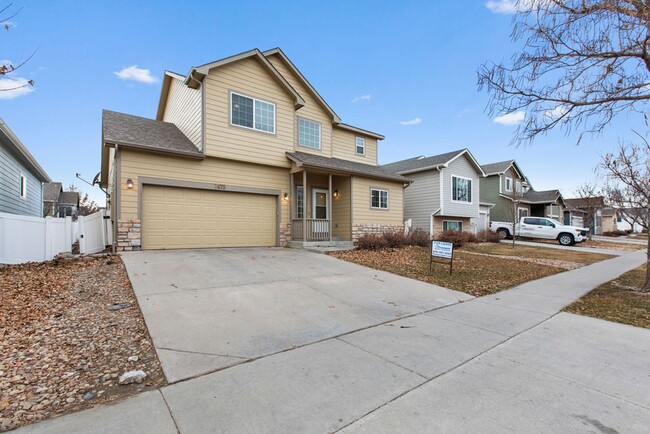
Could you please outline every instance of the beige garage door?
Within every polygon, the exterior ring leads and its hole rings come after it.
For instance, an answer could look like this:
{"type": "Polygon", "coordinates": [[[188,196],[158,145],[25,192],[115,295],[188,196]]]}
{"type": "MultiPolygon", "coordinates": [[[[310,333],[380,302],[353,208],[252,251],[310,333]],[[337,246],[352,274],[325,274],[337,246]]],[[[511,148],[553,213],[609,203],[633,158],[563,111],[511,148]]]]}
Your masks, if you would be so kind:
{"type": "Polygon", "coordinates": [[[276,246],[276,197],[264,195],[145,185],[142,194],[142,240],[144,249],[158,249],[224,247],[276,246]]]}

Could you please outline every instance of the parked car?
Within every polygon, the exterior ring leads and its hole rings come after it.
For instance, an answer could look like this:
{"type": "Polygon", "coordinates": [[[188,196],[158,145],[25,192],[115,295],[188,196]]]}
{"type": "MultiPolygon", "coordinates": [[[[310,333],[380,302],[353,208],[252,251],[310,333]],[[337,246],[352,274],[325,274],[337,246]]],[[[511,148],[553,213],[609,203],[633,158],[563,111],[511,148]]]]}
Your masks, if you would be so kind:
{"type": "Polygon", "coordinates": [[[495,221],[490,221],[490,230],[499,234],[502,239],[508,238],[514,235],[520,237],[542,239],[550,239],[557,240],[561,245],[568,246],[587,240],[588,228],[564,225],[558,221],[550,218],[534,217],[522,217],[520,221],[513,230],[512,223],[495,221]]]}

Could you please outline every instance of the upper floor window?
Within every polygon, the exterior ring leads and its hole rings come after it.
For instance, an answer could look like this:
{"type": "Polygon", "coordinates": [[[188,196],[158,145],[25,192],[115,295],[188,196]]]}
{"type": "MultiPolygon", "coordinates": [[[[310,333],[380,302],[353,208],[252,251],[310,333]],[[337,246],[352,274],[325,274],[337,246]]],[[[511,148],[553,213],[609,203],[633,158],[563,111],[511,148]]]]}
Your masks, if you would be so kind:
{"type": "Polygon", "coordinates": [[[20,177],[20,194],[21,198],[26,198],[27,196],[27,180],[25,176],[21,174],[20,177]]]}
{"type": "Polygon", "coordinates": [[[356,137],[356,154],[359,155],[365,155],[365,138],[360,137],[356,137]]]}
{"type": "Polygon", "coordinates": [[[371,209],[388,209],[388,190],[381,189],[377,189],[373,188],[371,191],[371,209]]]}
{"type": "Polygon", "coordinates": [[[452,201],[461,202],[472,203],[472,180],[468,178],[465,178],[457,176],[452,176],[452,201]]]}
{"type": "Polygon", "coordinates": [[[508,192],[512,192],[512,185],[513,179],[509,177],[506,177],[505,180],[505,191],[508,192]]]}
{"type": "Polygon", "coordinates": [[[275,105],[271,103],[234,93],[231,93],[231,124],[270,133],[275,133],[275,105]]]}
{"type": "Polygon", "coordinates": [[[321,149],[321,126],[319,123],[311,121],[301,118],[299,118],[299,145],[305,147],[316,149],[321,149]]]}

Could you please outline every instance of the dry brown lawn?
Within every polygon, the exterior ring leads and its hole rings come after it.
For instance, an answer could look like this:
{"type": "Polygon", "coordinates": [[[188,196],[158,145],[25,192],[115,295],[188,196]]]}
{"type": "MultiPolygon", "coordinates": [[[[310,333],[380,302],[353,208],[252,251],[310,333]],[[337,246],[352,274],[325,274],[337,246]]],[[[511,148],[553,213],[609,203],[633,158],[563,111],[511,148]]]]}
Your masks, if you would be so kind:
{"type": "Polygon", "coordinates": [[[650,294],[640,293],[634,290],[640,288],[644,281],[646,267],[642,266],[624,274],[617,278],[600,286],[566,308],[565,311],[573,313],[621,323],[639,327],[650,328],[650,294]]]}
{"type": "Polygon", "coordinates": [[[565,250],[549,248],[544,248],[520,245],[516,245],[513,247],[511,243],[497,243],[493,244],[469,244],[463,247],[463,251],[482,253],[503,256],[517,256],[521,258],[543,259],[570,262],[581,264],[590,264],[615,257],[613,256],[599,254],[587,251],[583,252],[577,252],[573,250],[565,250]]]}

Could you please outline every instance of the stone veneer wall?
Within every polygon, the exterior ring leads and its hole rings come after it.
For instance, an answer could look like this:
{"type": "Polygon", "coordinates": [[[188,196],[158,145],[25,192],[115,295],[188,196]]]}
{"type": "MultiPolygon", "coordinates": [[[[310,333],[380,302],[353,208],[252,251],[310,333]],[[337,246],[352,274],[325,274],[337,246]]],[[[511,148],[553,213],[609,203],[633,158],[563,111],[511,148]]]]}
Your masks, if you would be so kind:
{"type": "Polygon", "coordinates": [[[354,224],[352,228],[352,241],[356,243],[359,237],[363,235],[372,234],[376,234],[380,235],[386,232],[398,232],[398,231],[403,233],[404,229],[404,225],[375,224],[354,224]]]}
{"type": "Polygon", "coordinates": [[[464,217],[446,217],[434,216],[433,221],[433,226],[434,234],[439,234],[437,233],[443,232],[443,220],[450,221],[461,221],[463,226],[463,231],[468,232],[474,232],[474,227],[471,225],[470,218],[464,217]]]}
{"type": "Polygon", "coordinates": [[[127,219],[118,219],[117,236],[117,251],[139,251],[141,248],[141,223],[140,219],[135,219],[131,220],[127,219]]]}
{"type": "Polygon", "coordinates": [[[280,224],[280,245],[281,247],[285,247],[287,246],[287,242],[291,240],[291,224],[289,223],[284,223],[280,224]]]}

